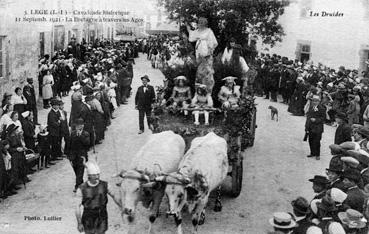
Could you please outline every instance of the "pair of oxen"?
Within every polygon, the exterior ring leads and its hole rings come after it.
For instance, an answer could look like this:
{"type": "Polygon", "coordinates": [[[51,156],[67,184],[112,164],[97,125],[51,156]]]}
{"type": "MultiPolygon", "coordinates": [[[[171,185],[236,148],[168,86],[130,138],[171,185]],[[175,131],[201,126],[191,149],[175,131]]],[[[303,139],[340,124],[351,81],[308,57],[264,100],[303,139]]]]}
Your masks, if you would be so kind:
{"type": "MultiPolygon", "coordinates": [[[[162,199],[166,194],[169,204],[169,210],[166,215],[174,216],[177,227],[177,233],[182,234],[182,211],[186,206],[192,215],[193,230],[197,233],[198,225],[204,224],[205,214],[205,207],[208,201],[210,192],[217,189],[220,189],[220,185],[227,175],[228,169],[227,144],[224,138],[218,136],[211,132],[204,136],[195,138],[191,143],[189,150],[185,153],[185,141],[181,136],[170,131],[163,132],[151,135],[146,144],[140,149],[132,160],[131,164],[127,170],[123,170],[115,177],[121,177],[120,181],[117,185],[121,188],[122,215],[123,219],[128,219],[130,224],[134,221],[137,203],[141,202],[144,207],[151,210],[149,218],[150,223],[149,234],[155,220],[159,214],[159,209],[162,199]]],[[[216,204],[220,204],[220,196],[218,196],[216,204]]]]}

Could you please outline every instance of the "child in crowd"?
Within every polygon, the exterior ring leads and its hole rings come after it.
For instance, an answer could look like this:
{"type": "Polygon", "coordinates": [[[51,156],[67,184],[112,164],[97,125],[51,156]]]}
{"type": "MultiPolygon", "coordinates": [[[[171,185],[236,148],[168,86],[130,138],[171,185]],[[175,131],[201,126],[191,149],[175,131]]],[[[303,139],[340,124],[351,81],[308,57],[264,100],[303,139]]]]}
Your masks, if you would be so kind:
{"type": "Polygon", "coordinates": [[[37,143],[38,141],[37,147],[40,154],[41,165],[40,169],[45,168],[49,168],[49,165],[53,165],[55,164],[50,161],[51,147],[50,142],[48,137],[47,126],[43,125],[40,126],[40,131],[37,136],[37,143]]]}

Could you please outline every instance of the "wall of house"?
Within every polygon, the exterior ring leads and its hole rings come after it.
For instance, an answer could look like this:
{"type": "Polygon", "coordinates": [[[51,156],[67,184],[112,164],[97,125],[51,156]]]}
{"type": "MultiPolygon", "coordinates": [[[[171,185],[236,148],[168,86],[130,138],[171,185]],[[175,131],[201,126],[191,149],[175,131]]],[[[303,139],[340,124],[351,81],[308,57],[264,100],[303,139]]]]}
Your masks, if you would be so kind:
{"type": "MultiPolygon", "coordinates": [[[[361,0],[293,0],[285,10],[285,14],[281,16],[280,20],[285,32],[282,43],[277,44],[274,48],[269,49],[269,53],[275,53],[292,58],[296,58],[297,43],[302,40],[310,43],[311,47],[311,60],[315,63],[321,62],[321,63],[331,67],[336,68],[342,65],[348,68],[355,69],[363,69],[363,55],[360,51],[369,47],[369,1],[361,0]],[[343,13],[343,16],[330,17],[321,15],[323,11],[343,13]],[[319,16],[312,16],[315,12],[319,16]]],[[[259,44],[259,49],[269,48],[259,44]]]]}

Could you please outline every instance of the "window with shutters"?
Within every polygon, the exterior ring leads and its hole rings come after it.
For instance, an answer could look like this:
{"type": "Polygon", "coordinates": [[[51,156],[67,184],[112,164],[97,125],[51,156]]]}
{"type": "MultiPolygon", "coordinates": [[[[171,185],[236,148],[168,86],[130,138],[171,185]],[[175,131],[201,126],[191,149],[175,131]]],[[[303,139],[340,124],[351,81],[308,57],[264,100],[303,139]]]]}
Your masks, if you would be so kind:
{"type": "Polygon", "coordinates": [[[311,58],[311,43],[308,41],[299,41],[297,44],[296,54],[296,58],[301,62],[304,63],[310,60],[311,58]]]}

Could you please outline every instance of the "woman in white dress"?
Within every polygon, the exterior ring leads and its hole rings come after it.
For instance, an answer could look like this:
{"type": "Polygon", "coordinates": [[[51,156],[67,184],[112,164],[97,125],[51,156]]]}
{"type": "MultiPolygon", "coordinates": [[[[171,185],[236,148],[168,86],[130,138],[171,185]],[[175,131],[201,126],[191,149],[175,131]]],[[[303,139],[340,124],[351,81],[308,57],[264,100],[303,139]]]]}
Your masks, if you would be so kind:
{"type": "Polygon", "coordinates": [[[3,111],[2,115],[0,119],[0,133],[3,133],[8,125],[12,122],[12,118],[11,120],[10,115],[13,111],[13,105],[9,104],[7,104],[3,107],[3,111]]]}
{"type": "Polygon", "coordinates": [[[187,29],[189,33],[189,42],[196,42],[195,53],[198,66],[196,76],[196,83],[198,83],[206,85],[208,93],[211,93],[214,85],[214,80],[213,76],[214,72],[213,65],[213,54],[214,50],[218,45],[217,40],[212,30],[207,27],[208,22],[206,18],[200,17],[198,21],[198,29],[192,31],[189,25],[187,25],[187,29]]]}
{"type": "Polygon", "coordinates": [[[14,111],[13,110],[10,114],[10,121],[8,122],[6,127],[11,126],[9,125],[13,124],[18,127],[16,131],[19,133],[23,133],[22,125],[19,119],[19,115],[18,112],[14,111]]]}
{"type": "Polygon", "coordinates": [[[47,70],[47,74],[43,77],[42,94],[44,107],[46,109],[50,107],[50,103],[49,105],[50,100],[53,96],[53,92],[52,87],[54,84],[54,80],[52,75],[50,72],[50,70],[47,70]]]}
{"type": "Polygon", "coordinates": [[[14,111],[17,111],[19,115],[20,114],[23,113],[26,109],[27,100],[26,99],[23,95],[22,93],[22,89],[19,87],[18,86],[15,90],[15,94],[13,96],[12,94],[11,103],[13,106],[14,111]]]}

